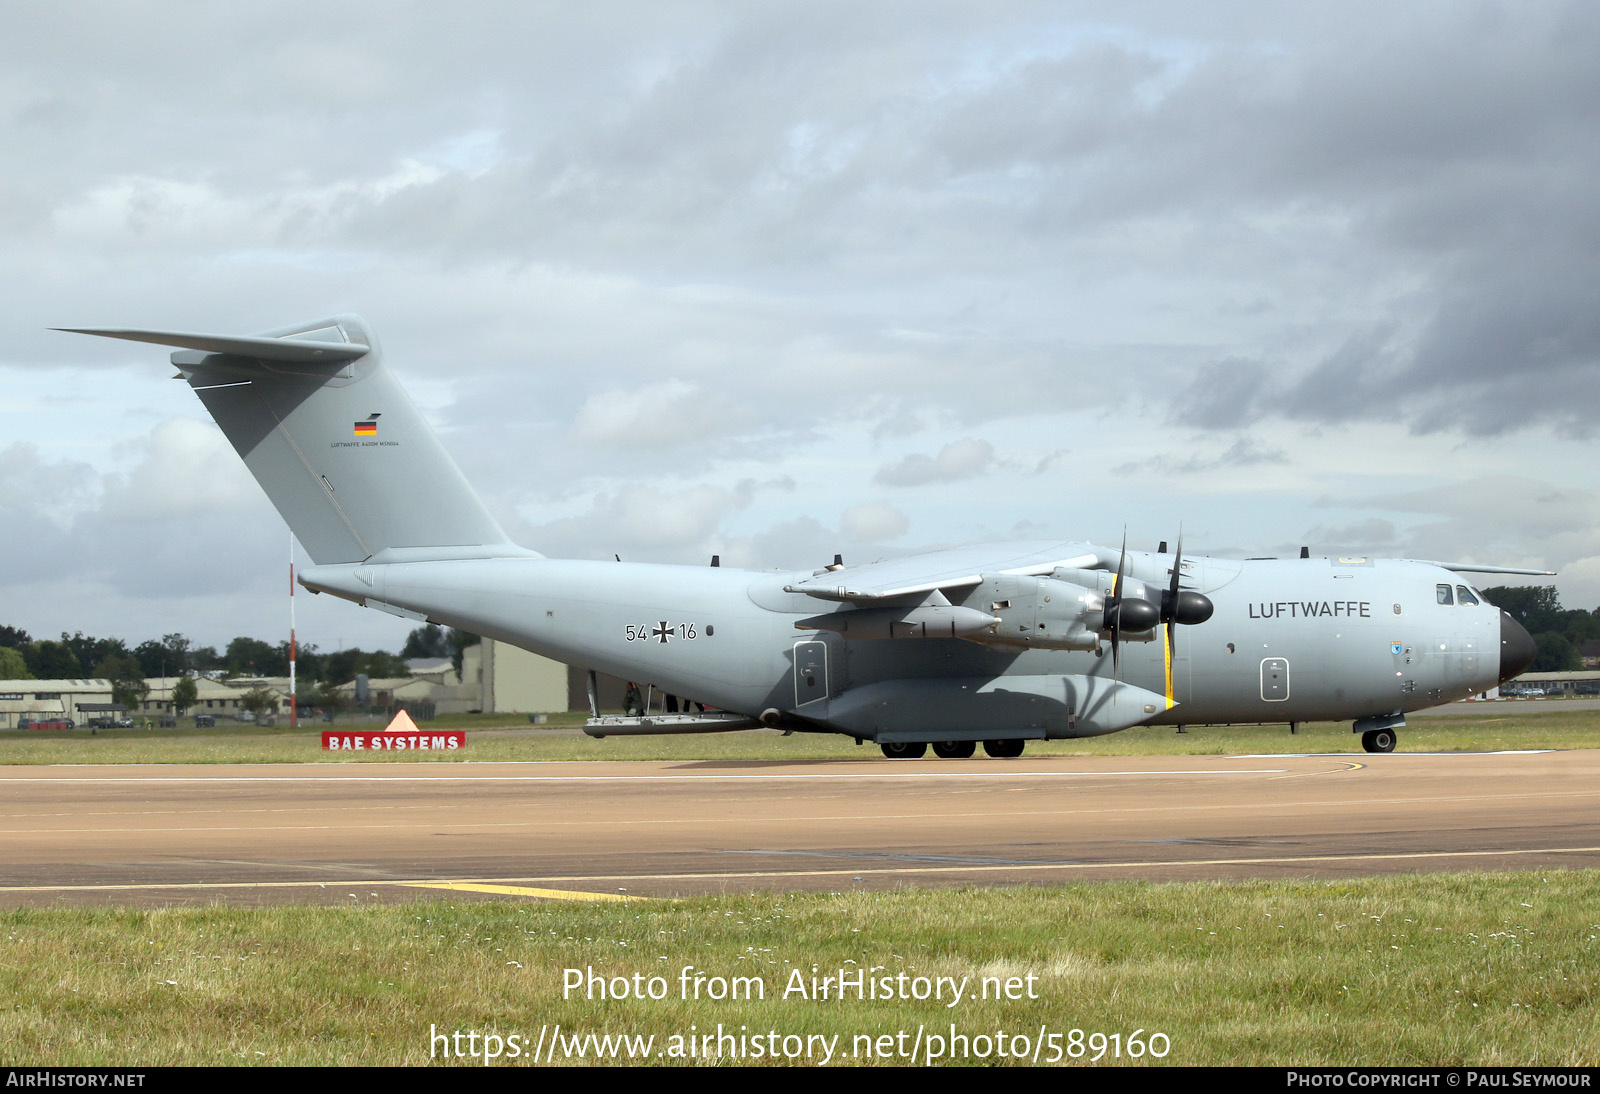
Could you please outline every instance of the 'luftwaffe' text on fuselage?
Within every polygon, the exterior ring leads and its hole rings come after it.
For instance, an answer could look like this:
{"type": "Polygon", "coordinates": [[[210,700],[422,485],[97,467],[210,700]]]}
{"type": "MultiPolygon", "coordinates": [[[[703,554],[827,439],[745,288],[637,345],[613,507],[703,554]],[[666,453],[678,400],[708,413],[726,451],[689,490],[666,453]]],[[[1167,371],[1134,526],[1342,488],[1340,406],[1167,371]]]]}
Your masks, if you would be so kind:
{"type": "Polygon", "coordinates": [[[1325,601],[1303,601],[1257,602],[1249,604],[1249,619],[1335,617],[1370,618],[1370,601],[1325,601]]]}

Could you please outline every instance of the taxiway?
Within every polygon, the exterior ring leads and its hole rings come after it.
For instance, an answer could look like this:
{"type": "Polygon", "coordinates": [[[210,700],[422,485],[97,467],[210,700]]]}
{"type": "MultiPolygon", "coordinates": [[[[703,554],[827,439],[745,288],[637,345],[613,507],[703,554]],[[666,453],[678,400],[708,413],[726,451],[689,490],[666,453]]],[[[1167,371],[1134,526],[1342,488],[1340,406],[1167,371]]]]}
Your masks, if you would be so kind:
{"type": "Polygon", "coordinates": [[[628,899],[726,891],[1038,883],[1117,878],[1335,877],[1411,871],[1600,867],[1600,750],[1538,753],[1221,757],[1085,757],[997,760],[515,763],[372,763],[238,766],[0,767],[4,835],[0,905],[344,902],[459,894],[628,899]]]}

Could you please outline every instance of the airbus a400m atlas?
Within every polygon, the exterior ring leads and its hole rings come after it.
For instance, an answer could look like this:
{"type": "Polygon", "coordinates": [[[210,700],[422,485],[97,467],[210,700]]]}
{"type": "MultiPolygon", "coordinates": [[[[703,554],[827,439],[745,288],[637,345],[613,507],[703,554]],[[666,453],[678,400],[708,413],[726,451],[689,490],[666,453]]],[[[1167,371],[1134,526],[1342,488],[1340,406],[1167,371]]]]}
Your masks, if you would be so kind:
{"type": "Polygon", "coordinates": [[[1350,719],[1368,751],[1392,751],[1406,712],[1476,695],[1522,672],[1535,656],[1528,632],[1463,582],[1460,572],[1537,574],[1541,571],[1370,558],[1224,559],[1069,542],[982,544],[881,563],[790,573],[547,558],[509,542],[388,369],[371,330],[356,316],[341,316],[246,337],[96,328],[79,332],[177,347],[171,358],[244,460],[315,564],[298,575],[305,588],[404,616],[450,625],[708,704],[706,713],[590,718],[592,736],[773,727],[837,733],[875,742],[887,756],[971,756],[979,743],[990,756],[1020,756],[1026,741],[1098,735],[1145,724],[1227,724],[1350,719]]]}

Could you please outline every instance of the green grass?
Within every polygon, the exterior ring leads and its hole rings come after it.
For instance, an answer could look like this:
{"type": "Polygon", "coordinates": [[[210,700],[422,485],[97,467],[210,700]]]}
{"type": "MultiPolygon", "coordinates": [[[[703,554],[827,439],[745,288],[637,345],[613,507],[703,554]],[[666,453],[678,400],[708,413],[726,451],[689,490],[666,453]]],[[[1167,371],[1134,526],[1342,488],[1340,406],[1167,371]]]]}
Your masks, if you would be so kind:
{"type": "Polygon", "coordinates": [[[1169,1037],[1167,1063],[1185,1065],[1594,1065],[1600,1062],[1596,980],[1600,962],[1600,871],[1401,876],[1340,882],[1112,883],[1047,888],[713,897],[625,905],[472,901],[317,908],[113,910],[55,909],[0,913],[0,1040],[6,1064],[129,1066],[172,1064],[416,1064],[430,1061],[430,1029],[538,1039],[541,1026],[560,1024],[565,1034],[649,1034],[659,1051],[689,1028],[839,1037],[835,1050],[848,1063],[855,1036],[956,1030],[965,1035],[1056,1033],[1064,1050],[1071,1032],[1169,1037]],[[935,1002],[781,998],[789,976],[866,968],[875,975],[970,977],[969,997],[955,1008],[935,1002]],[[562,998],[565,968],[592,968],[604,978],[661,975],[669,991],[663,1001],[562,998]],[[719,977],[757,977],[767,989],[763,1001],[683,1001],[678,976],[685,965],[719,977]],[[1038,999],[974,1000],[981,977],[1031,977],[1038,999]]]}
{"type": "MultiPolygon", "coordinates": [[[[15,731],[0,732],[0,764],[157,763],[281,763],[364,760],[381,762],[583,760],[692,760],[874,758],[880,755],[874,745],[857,746],[850,738],[829,734],[783,734],[768,730],[700,735],[590,739],[577,731],[582,715],[555,715],[547,727],[530,727],[526,716],[470,715],[438,719],[427,727],[468,729],[468,748],[458,753],[329,754],[320,749],[322,723],[300,729],[221,726],[215,729],[127,730],[50,734],[15,731]]],[[[1103,737],[1029,744],[1025,755],[1183,755],[1360,751],[1360,742],[1347,723],[1309,723],[1292,736],[1286,726],[1195,727],[1180,735],[1170,727],[1139,727],[1103,737]]],[[[1416,719],[1400,733],[1401,751],[1489,751],[1503,749],[1570,749],[1600,747],[1600,711],[1560,711],[1535,715],[1489,712],[1416,719]]],[[[332,728],[379,729],[382,724],[341,722],[332,728]]]]}

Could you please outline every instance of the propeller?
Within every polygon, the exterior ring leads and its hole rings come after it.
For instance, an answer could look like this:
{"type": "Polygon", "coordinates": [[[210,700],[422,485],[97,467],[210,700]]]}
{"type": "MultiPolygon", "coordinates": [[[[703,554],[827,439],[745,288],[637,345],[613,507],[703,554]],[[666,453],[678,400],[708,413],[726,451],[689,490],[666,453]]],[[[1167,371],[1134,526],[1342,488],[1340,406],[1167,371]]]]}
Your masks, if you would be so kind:
{"type": "Polygon", "coordinates": [[[1160,609],[1142,598],[1122,595],[1123,583],[1126,566],[1126,533],[1125,529],[1111,596],[1106,601],[1104,617],[1110,634],[1114,668],[1114,683],[1120,681],[1120,642],[1122,631],[1127,630],[1137,632],[1149,630],[1160,621],[1160,609]]]}
{"type": "Polygon", "coordinates": [[[1126,527],[1125,527],[1116,575],[1113,583],[1111,603],[1107,605],[1106,618],[1109,625],[1114,667],[1114,687],[1120,680],[1119,638],[1122,618],[1122,585],[1126,555],[1126,527]]]}
{"type": "Polygon", "coordinates": [[[1124,633],[1149,631],[1161,623],[1166,625],[1167,663],[1170,668],[1176,647],[1176,626],[1203,623],[1213,615],[1214,605],[1208,597],[1198,591],[1180,589],[1182,570],[1182,533],[1180,528],[1169,587],[1161,593],[1159,606],[1139,596],[1123,594],[1127,565],[1126,528],[1124,534],[1111,595],[1105,600],[1104,621],[1111,640],[1115,681],[1120,681],[1120,644],[1124,633]]]}
{"type": "Polygon", "coordinates": [[[1176,650],[1176,629],[1175,622],[1180,591],[1179,587],[1182,559],[1182,527],[1180,523],[1169,588],[1162,598],[1161,611],[1161,620],[1166,626],[1167,654],[1169,666],[1176,650]]]}
{"type": "Polygon", "coordinates": [[[1180,528],[1169,587],[1161,599],[1159,622],[1171,624],[1193,625],[1205,622],[1213,614],[1214,606],[1211,600],[1203,594],[1192,590],[1179,589],[1182,563],[1182,545],[1180,528]]]}
{"type": "Polygon", "coordinates": [[[1167,656],[1166,661],[1168,669],[1167,691],[1169,702],[1172,696],[1171,667],[1176,651],[1176,626],[1203,623],[1213,615],[1214,605],[1204,594],[1191,590],[1181,590],[1179,586],[1182,566],[1182,530],[1180,526],[1169,587],[1161,597],[1160,620],[1166,627],[1167,656]]]}

